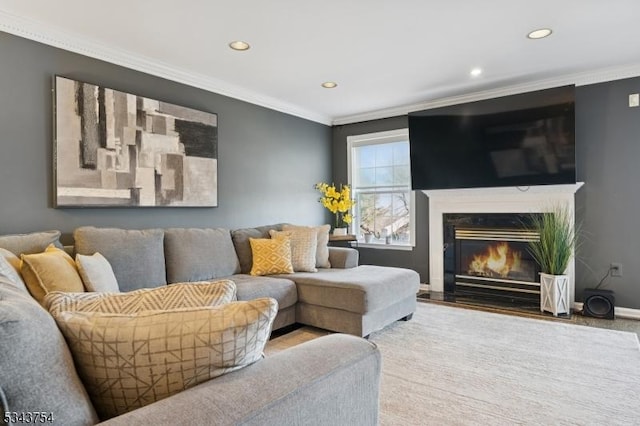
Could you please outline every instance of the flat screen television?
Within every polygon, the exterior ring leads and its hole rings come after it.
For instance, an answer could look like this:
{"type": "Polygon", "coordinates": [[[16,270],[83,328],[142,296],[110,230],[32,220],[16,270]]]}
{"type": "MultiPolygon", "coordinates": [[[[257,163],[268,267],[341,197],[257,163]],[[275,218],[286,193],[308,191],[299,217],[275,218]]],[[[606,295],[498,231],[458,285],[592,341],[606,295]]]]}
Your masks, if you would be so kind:
{"type": "Polygon", "coordinates": [[[576,183],[575,150],[575,86],[564,86],[555,88],[410,113],[409,118],[409,131],[412,189],[417,190],[542,185],[576,183]]]}

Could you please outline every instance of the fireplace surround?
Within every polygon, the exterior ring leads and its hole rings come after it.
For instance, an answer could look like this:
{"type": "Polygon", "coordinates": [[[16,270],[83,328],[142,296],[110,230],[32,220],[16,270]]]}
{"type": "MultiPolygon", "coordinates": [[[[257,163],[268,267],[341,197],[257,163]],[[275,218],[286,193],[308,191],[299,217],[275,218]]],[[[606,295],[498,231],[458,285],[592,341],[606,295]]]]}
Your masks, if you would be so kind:
{"type": "MultiPolygon", "coordinates": [[[[575,193],[584,183],[580,182],[574,184],[521,187],[480,188],[447,190],[431,190],[423,191],[429,199],[429,291],[445,293],[445,252],[444,219],[445,215],[463,213],[519,214],[540,213],[553,211],[557,207],[566,209],[574,218],[575,206],[575,193]]],[[[567,271],[569,278],[569,293],[571,306],[575,301],[575,262],[572,260],[567,271]]]]}

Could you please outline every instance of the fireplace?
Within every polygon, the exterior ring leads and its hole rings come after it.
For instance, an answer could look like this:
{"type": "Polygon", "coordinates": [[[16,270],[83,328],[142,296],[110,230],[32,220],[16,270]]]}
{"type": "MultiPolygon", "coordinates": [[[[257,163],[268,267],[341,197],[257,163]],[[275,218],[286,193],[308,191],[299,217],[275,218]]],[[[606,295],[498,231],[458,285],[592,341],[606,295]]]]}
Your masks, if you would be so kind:
{"type": "Polygon", "coordinates": [[[527,250],[528,242],[538,238],[537,234],[526,229],[525,225],[529,216],[524,214],[487,213],[475,214],[466,214],[443,214],[443,221],[445,242],[444,249],[444,292],[451,295],[466,297],[479,297],[504,302],[513,301],[537,303],[540,297],[539,266],[527,250]]]}
{"type": "MultiPolygon", "coordinates": [[[[515,213],[519,212],[536,213],[551,211],[553,206],[560,206],[573,212],[575,204],[574,194],[584,184],[580,182],[573,185],[546,185],[526,187],[482,188],[445,190],[438,190],[422,191],[429,198],[429,215],[428,219],[429,239],[429,276],[427,289],[431,292],[438,293],[444,293],[445,268],[444,255],[449,251],[442,248],[448,248],[449,243],[445,242],[443,219],[444,214],[463,213],[484,213],[488,212],[505,213],[515,213]]],[[[569,278],[569,295],[571,305],[575,299],[575,266],[572,260],[567,271],[569,278]]]]}

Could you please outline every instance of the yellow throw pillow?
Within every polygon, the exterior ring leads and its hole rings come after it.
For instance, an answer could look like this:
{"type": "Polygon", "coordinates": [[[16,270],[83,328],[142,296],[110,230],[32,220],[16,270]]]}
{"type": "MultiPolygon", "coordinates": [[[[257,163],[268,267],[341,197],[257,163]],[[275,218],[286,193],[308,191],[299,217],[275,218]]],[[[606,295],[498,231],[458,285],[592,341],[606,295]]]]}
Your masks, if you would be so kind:
{"type": "Polygon", "coordinates": [[[316,265],[317,235],[317,231],[312,228],[298,228],[290,231],[282,231],[270,230],[269,233],[272,239],[290,239],[291,247],[291,260],[294,271],[305,272],[317,272],[316,265]]]}
{"type": "Polygon", "coordinates": [[[85,290],[74,261],[65,251],[51,245],[42,253],[21,255],[21,274],[30,293],[38,302],[42,304],[46,294],[53,291],[72,292],[84,292],[85,290]]]}
{"type": "Polygon", "coordinates": [[[226,373],[237,370],[258,361],[268,340],[278,308],[277,302],[269,297],[250,301],[234,302],[218,306],[182,308],[163,311],[154,310],[128,314],[119,314],[96,312],[64,311],[53,316],[67,341],[79,374],[100,418],[104,420],[149,404],[226,373]]]}
{"type": "Polygon", "coordinates": [[[277,239],[259,239],[249,238],[252,251],[253,263],[250,275],[260,275],[285,274],[294,272],[291,260],[291,246],[289,238],[277,239]]]}

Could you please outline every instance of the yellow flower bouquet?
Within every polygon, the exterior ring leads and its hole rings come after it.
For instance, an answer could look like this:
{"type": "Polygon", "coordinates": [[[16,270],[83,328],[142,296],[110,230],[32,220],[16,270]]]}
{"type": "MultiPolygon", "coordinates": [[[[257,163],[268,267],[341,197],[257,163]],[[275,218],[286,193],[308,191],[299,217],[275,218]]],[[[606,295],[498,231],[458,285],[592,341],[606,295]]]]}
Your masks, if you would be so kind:
{"type": "Polygon", "coordinates": [[[335,215],[335,228],[340,228],[347,227],[352,221],[352,217],[350,213],[351,208],[355,205],[355,200],[352,199],[349,185],[340,185],[339,191],[334,184],[330,185],[321,181],[314,186],[322,195],[319,201],[322,205],[335,215]]]}

